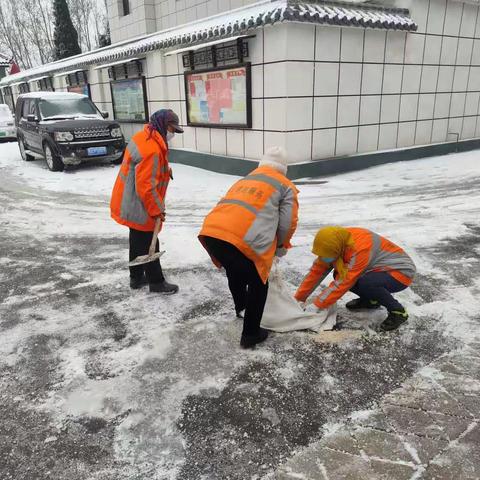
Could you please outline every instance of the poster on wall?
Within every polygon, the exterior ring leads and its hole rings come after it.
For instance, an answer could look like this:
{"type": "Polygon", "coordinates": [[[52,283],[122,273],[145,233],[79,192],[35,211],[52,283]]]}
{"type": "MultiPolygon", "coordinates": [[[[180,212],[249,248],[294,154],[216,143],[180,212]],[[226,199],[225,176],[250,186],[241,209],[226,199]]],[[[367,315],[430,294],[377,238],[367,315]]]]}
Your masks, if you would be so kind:
{"type": "Polygon", "coordinates": [[[185,83],[187,106],[187,119],[189,125],[204,126],[233,127],[251,127],[251,93],[250,64],[246,64],[229,67],[224,67],[206,71],[189,72],[185,74],[185,83]]]}
{"type": "Polygon", "coordinates": [[[119,121],[138,122],[145,122],[147,118],[144,90],[144,80],[141,78],[131,79],[119,80],[111,82],[112,99],[114,112],[114,118],[119,121]]]}
{"type": "Polygon", "coordinates": [[[68,92],[71,92],[80,94],[90,97],[89,87],[88,84],[84,84],[82,85],[68,86],[67,88],[68,92]]]}

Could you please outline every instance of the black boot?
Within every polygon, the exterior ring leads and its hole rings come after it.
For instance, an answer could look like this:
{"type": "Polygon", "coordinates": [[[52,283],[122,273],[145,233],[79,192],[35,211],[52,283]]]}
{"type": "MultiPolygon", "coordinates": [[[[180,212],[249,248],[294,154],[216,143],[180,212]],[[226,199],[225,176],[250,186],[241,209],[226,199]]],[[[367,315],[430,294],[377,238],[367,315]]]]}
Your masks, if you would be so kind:
{"type": "Polygon", "coordinates": [[[380,326],[380,331],[391,331],[396,329],[408,320],[408,315],[404,308],[403,310],[391,311],[389,312],[387,317],[384,322],[380,326]]]}
{"type": "Polygon", "coordinates": [[[350,310],[365,310],[376,309],[380,308],[380,304],[376,301],[374,300],[370,300],[361,298],[357,298],[346,303],[346,307],[350,310]]]}
{"type": "Polygon", "coordinates": [[[148,282],[145,275],[142,275],[144,276],[138,278],[130,277],[130,288],[133,289],[139,289],[148,284],[148,282]]]}
{"type": "Polygon", "coordinates": [[[155,283],[150,283],[149,288],[150,292],[157,293],[161,293],[166,295],[173,294],[177,293],[179,289],[178,285],[168,283],[168,282],[164,281],[163,282],[155,283]]]}
{"type": "Polygon", "coordinates": [[[248,335],[242,334],[240,344],[242,348],[251,348],[260,343],[266,340],[269,334],[268,330],[261,328],[259,328],[259,330],[257,334],[252,335],[248,335]]]}

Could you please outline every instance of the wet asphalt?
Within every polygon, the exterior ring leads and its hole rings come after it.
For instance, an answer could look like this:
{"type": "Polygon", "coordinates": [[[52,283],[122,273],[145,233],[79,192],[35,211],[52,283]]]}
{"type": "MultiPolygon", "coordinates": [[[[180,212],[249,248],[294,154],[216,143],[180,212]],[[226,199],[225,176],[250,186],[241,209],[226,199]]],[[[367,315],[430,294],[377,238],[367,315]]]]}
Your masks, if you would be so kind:
{"type": "MultiPolygon", "coordinates": [[[[16,361],[0,358],[0,479],[5,480],[76,480],[225,479],[240,480],[260,478],[272,472],[296,451],[321,437],[325,428],[355,411],[369,408],[411,376],[417,369],[456,347],[455,342],[444,337],[435,317],[414,318],[396,333],[365,337],[356,342],[343,345],[324,345],[313,342],[306,334],[275,335],[264,345],[265,356],[244,356],[237,346],[238,327],[231,315],[224,284],[209,269],[193,272],[210,284],[196,303],[174,313],[169,355],[160,359],[153,359],[137,367],[135,374],[141,392],[131,408],[121,405],[108,416],[71,415],[60,419],[43,405],[65,382],[59,351],[75,346],[75,329],[40,333],[38,328],[52,310],[65,312],[83,306],[88,313],[77,321],[91,324],[91,349],[85,353],[84,372],[91,381],[100,381],[117,376],[104,362],[105,352],[126,350],[139,341],[130,312],[124,315],[114,306],[130,295],[127,282],[117,285],[88,283],[96,257],[112,249],[126,249],[125,239],[80,235],[73,243],[59,232],[53,232],[47,243],[2,221],[0,214],[0,247],[2,260],[0,282],[0,338],[13,342],[16,361]],[[149,414],[129,430],[129,436],[136,439],[126,455],[118,447],[117,435],[134,412],[142,409],[149,414]],[[217,375],[223,379],[215,385],[175,397],[175,389],[179,378],[192,383],[209,375],[217,375]],[[175,418],[168,435],[155,435],[155,425],[173,414],[175,418]],[[81,258],[73,277],[67,263],[81,258]],[[214,317],[218,317],[207,330],[200,327],[214,317]],[[29,321],[38,326],[29,334],[29,321]]],[[[455,284],[476,290],[472,280],[479,267],[480,226],[469,223],[466,235],[433,246],[421,253],[436,262],[441,272],[451,274],[455,284]],[[466,256],[471,260],[463,270],[456,267],[466,256]]],[[[417,295],[417,302],[426,303],[449,297],[449,286],[442,275],[420,272],[412,288],[417,295]]],[[[0,185],[1,211],[5,212],[40,193],[11,180],[0,185]]],[[[82,196],[63,196],[49,192],[46,208],[58,202],[74,211],[82,196]]],[[[110,261],[103,268],[106,274],[124,267],[121,261],[110,261]]],[[[192,271],[167,269],[168,275],[189,277],[192,271]]],[[[302,272],[288,271],[289,280],[299,279],[302,272]]]]}

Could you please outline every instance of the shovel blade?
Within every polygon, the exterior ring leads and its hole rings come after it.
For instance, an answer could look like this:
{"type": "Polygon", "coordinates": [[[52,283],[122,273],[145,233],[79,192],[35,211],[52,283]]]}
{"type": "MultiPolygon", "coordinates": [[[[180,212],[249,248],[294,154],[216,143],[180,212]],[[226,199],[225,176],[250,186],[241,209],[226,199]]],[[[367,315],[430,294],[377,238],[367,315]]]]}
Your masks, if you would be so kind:
{"type": "Polygon", "coordinates": [[[131,267],[136,266],[148,263],[158,260],[165,252],[166,251],[159,251],[161,252],[157,252],[152,255],[145,255],[139,256],[137,257],[128,264],[130,268],[131,267]]]}

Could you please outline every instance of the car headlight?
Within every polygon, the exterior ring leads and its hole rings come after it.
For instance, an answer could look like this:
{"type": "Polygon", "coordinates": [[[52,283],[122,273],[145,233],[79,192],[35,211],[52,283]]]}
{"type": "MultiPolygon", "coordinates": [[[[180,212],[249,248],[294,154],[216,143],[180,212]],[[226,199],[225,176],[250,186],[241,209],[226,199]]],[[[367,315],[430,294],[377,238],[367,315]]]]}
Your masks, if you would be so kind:
{"type": "Polygon", "coordinates": [[[54,137],[56,141],[72,141],[74,138],[73,134],[70,132],[54,132],[54,137]]]}
{"type": "Polygon", "coordinates": [[[115,138],[118,138],[123,136],[121,129],[122,128],[116,127],[111,129],[111,136],[115,138]]]}

